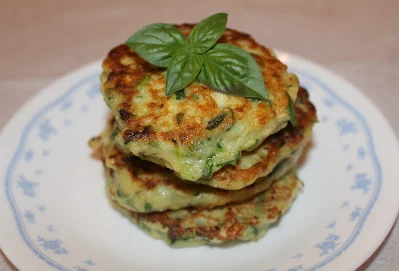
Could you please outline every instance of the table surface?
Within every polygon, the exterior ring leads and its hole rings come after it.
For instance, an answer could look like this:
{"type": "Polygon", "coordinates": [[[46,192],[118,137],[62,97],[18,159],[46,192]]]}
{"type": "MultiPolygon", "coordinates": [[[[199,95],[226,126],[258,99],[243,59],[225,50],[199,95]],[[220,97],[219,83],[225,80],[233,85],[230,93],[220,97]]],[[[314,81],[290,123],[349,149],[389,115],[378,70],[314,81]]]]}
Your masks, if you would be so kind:
{"type": "MultiPolygon", "coordinates": [[[[114,46],[125,41],[127,37],[144,25],[155,22],[196,22],[210,14],[222,11],[229,12],[229,27],[249,33],[265,45],[287,51],[305,57],[331,69],[354,84],[370,97],[389,120],[397,135],[399,134],[399,122],[395,120],[399,114],[398,100],[399,93],[396,89],[399,85],[399,20],[397,14],[399,7],[399,0],[388,1],[340,0],[323,1],[319,0],[275,1],[250,0],[240,1],[171,0],[167,1],[114,1],[98,0],[92,3],[77,0],[61,1],[48,1],[44,0],[26,1],[15,0],[3,3],[0,13],[0,63],[0,127],[32,96],[52,81],[66,73],[88,62],[102,58],[114,46]]],[[[359,270],[399,270],[399,226],[396,225],[380,248],[359,270]]],[[[16,270],[0,251],[0,271],[16,270]]]]}

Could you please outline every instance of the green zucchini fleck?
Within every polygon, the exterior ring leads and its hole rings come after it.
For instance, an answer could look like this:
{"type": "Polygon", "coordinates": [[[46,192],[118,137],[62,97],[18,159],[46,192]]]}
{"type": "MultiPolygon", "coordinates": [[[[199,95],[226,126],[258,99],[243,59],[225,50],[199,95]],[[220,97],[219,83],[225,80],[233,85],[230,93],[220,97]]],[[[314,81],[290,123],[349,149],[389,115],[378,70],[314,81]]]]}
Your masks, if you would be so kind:
{"type": "Polygon", "coordinates": [[[186,96],[184,89],[183,89],[181,90],[180,90],[176,92],[175,91],[176,96],[176,100],[181,100],[187,97],[186,96]]]}
{"type": "Polygon", "coordinates": [[[147,76],[144,76],[139,84],[138,83],[137,89],[141,91],[144,90],[145,85],[148,83],[151,78],[151,76],[149,75],[145,75],[147,76]]]}
{"type": "Polygon", "coordinates": [[[190,151],[194,152],[199,151],[204,148],[205,144],[203,141],[199,141],[201,142],[191,144],[189,147],[190,151]]]}
{"type": "Polygon", "coordinates": [[[216,116],[216,117],[209,121],[206,127],[207,130],[212,130],[216,128],[222,123],[225,118],[227,114],[226,113],[222,113],[216,116]]]}
{"type": "Polygon", "coordinates": [[[146,212],[148,212],[152,211],[152,205],[148,203],[145,203],[145,204],[144,208],[146,212]]]}
{"type": "Polygon", "coordinates": [[[116,193],[118,198],[124,198],[128,197],[128,195],[119,190],[118,189],[116,193]]]}
{"type": "Polygon", "coordinates": [[[158,145],[158,143],[153,141],[154,140],[149,140],[148,145],[149,145],[153,147],[157,147],[158,145]]]}
{"type": "Polygon", "coordinates": [[[194,101],[195,100],[199,100],[200,97],[196,92],[193,96],[194,101]]]}
{"type": "Polygon", "coordinates": [[[221,168],[228,165],[232,165],[232,166],[236,165],[237,161],[242,158],[242,154],[239,150],[236,155],[234,160],[224,161],[217,164],[216,166],[221,168]]]}
{"type": "Polygon", "coordinates": [[[203,178],[210,178],[212,174],[213,164],[212,157],[210,157],[208,158],[203,171],[203,178]]]}
{"type": "Polygon", "coordinates": [[[253,232],[253,233],[255,236],[258,235],[259,231],[258,231],[257,227],[253,226],[249,226],[252,228],[253,232]]]}
{"type": "Polygon", "coordinates": [[[111,135],[111,139],[114,140],[117,135],[118,135],[119,131],[116,127],[116,130],[115,128],[111,135]]]}
{"type": "Polygon", "coordinates": [[[295,127],[297,122],[295,109],[295,105],[294,101],[293,101],[288,93],[287,94],[287,95],[289,99],[289,113],[290,121],[292,125],[293,126],[295,127]]]}
{"type": "Polygon", "coordinates": [[[226,108],[221,111],[222,112],[209,121],[206,127],[207,130],[212,130],[220,126],[222,130],[227,131],[231,129],[235,123],[235,118],[233,110],[229,108],[226,108]]]}
{"type": "Polygon", "coordinates": [[[257,144],[258,144],[260,140],[259,140],[257,137],[252,145],[251,143],[251,146],[247,149],[251,149],[250,150],[257,146],[257,144]]]}
{"type": "Polygon", "coordinates": [[[231,165],[233,166],[236,165],[237,160],[229,160],[231,161],[222,162],[218,163],[217,166],[218,167],[223,168],[224,166],[231,165]]]}

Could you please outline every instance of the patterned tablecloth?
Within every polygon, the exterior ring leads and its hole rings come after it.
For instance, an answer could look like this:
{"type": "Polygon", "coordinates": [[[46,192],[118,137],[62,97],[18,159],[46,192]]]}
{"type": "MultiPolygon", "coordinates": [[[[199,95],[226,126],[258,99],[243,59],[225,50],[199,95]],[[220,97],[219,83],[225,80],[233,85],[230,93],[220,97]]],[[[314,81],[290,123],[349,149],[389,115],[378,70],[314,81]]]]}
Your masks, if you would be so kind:
{"type": "MultiPolygon", "coordinates": [[[[195,0],[143,1],[111,1],[99,0],[94,2],[73,0],[67,1],[6,1],[0,10],[0,61],[0,128],[17,111],[20,106],[43,87],[58,77],[90,61],[101,58],[116,44],[124,42],[126,38],[141,26],[154,22],[195,22],[218,10],[230,13],[229,26],[250,33],[264,44],[303,56],[326,66],[350,81],[366,93],[387,117],[397,134],[399,134],[399,123],[396,119],[399,114],[397,103],[399,96],[397,89],[399,85],[399,33],[397,12],[399,8],[399,1],[375,1],[357,0],[353,1],[339,0],[325,1],[321,0],[275,1],[248,0],[244,1],[199,1],[195,0]]],[[[380,248],[359,270],[399,270],[399,226],[396,225],[380,248]]],[[[0,252],[0,271],[18,270],[0,252]]]]}

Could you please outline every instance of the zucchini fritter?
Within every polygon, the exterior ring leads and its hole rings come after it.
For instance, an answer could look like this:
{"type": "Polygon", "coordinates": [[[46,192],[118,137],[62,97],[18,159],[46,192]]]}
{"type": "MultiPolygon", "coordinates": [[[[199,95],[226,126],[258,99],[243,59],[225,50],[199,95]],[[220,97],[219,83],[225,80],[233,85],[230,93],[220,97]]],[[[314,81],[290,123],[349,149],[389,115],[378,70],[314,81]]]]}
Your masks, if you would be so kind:
{"type": "MultiPolygon", "coordinates": [[[[200,178],[208,179],[227,164],[234,163],[241,156],[241,152],[255,149],[269,136],[285,127],[289,120],[289,98],[296,99],[299,84],[296,75],[287,72],[287,67],[276,58],[272,51],[258,44],[248,35],[232,30],[226,30],[218,43],[231,43],[250,52],[258,64],[263,75],[270,101],[264,101],[229,95],[214,91],[200,83],[194,82],[182,90],[170,96],[165,95],[165,69],[154,66],[144,60],[125,45],[119,46],[110,51],[103,63],[103,73],[101,77],[101,89],[106,103],[115,114],[121,131],[115,136],[115,141],[123,151],[172,169],[183,179],[197,182],[200,178]]],[[[177,28],[187,37],[193,25],[182,25],[177,28]]]]}
{"type": "Polygon", "coordinates": [[[91,141],[91,145],[103,161],[108,175],[110,175],[112,180],[111,187],[115,192],[115,200],[124,207],[136,212],[145,212],[162,211],[170,209],[177,209],[192,206],[200,208],[210,208],[233,202],[243,201],[267,189],[273,180],[280,177],[293,168],[301,154],[304,147],[310,138],[313,125],[316,118],[314,108],[308,99],[306,91],[301,88],[298,94],[296,108],[298,123],[296,127],[289,126],[268,138],[256,149],[251,152],[244,152],[243,156],[238,162],[236,166],[227,166],[215,173],[211,180],[203,180],[203,185],[181,180],[168,169],[144,160],[124,154],[113,144],[112,140],[116,127],[114,119],[110,120],[102,134],[91,141]],[[238,190],[223,190],[205,185],[211,182],[215,183],[219,181],[226,186],[234,188],[248,184],[250,184],[238,190]],[[280,170],[275,170],[276,165],[280,170]]]}
{"type": "MultiPolygon", "coordinates": [[[[175,246],[190,246],[206,244],[211,245],[218,245],[226,242],[239,240],[244,241],[256,240],[263,236],[271,225],[276,222],[279,218],[290,206],[302,186],[302,182],[293,174],[289,174],[273,183],[269,190],[241,203],[235,203],[207,210],[200,210],[193,208],[189,208],[172,211],[157,212],[151,213],[143,213],[129,212],[115,204],[115,207],[128,216],[142,229],[148,234],[152,236],[163,240],[170,245],[175,246]]],[[[111,199],[115,199],[115,195],[109,190],[111,199]]]]}

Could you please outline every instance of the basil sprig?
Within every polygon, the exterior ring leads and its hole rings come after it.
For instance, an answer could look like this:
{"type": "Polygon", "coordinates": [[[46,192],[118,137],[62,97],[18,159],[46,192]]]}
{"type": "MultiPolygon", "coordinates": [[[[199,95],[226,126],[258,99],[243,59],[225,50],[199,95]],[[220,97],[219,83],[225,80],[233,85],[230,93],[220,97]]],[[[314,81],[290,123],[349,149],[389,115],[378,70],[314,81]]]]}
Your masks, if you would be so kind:
{"type": "Polygon", "coordinates": [[[145,60],[156,66],[167,68],[166,79],[166,94],[170,95],[183,89],[196,79],[213,89],[226,94],[253,98],[268,99],[263,77],[256,62],[249,52],[231,44],[216,44],[225,31],[227,22],[227,13],[217,13],[203,20],[193,28],[188,37],[188,42],[184,37],[173,25],[156,23],[144,27],[129,38],[126,44],[145,60]]]}

